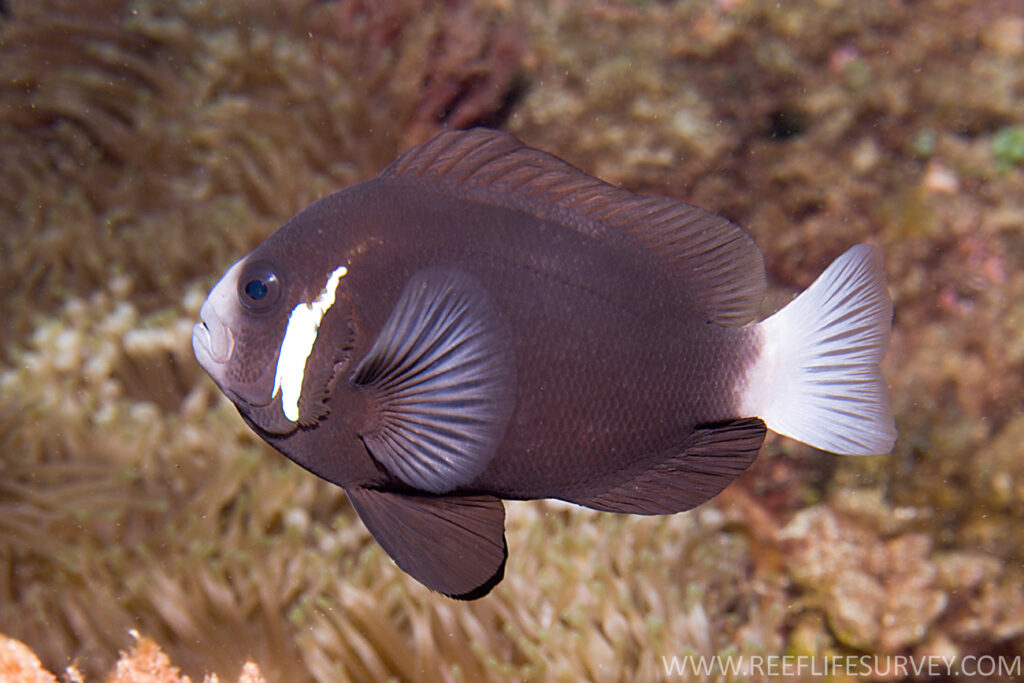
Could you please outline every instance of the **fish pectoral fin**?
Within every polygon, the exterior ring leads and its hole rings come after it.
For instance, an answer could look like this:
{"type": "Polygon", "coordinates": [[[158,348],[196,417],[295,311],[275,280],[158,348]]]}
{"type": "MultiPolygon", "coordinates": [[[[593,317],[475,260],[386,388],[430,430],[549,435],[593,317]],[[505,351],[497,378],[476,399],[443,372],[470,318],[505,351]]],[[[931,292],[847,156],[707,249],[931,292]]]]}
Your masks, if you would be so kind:
{"type": "Polygon", "coordinates": [[[466,273],[454,269],[428,268],[413,275],[369,352],[356,369],[350,381],[366,390],[370,407],[366,424],[359,432],[373,457],[408,486],[433,493],[444,493],[471,481],[486,468],[505,432],[515,399],[515,374],[511,336],[499,318],[493,301],[479,282],[466,273]]]}
{"type": "Polygon", "coordinates": [[[398,493],[357,487],[346,490],[350,501],[371,534],[401,569],[429,588],[453,598],[470,600],[485,596],[503,578],[507,554],[504,532],[504,508],[500,499],[490,496],[438,496],[398,493]]]}
{"type": "Polygon", "coordinates": [[[716,496],[742,473],[756,458],[765,436],[766,426],[760,419],[750,418],[696,428],[685,445],[670,454],[656,465],[633,478],[595,496],[584,499],[573,498],[570,502],[603,511],[634,514],[671,514],[693,508],[716,496]]]}

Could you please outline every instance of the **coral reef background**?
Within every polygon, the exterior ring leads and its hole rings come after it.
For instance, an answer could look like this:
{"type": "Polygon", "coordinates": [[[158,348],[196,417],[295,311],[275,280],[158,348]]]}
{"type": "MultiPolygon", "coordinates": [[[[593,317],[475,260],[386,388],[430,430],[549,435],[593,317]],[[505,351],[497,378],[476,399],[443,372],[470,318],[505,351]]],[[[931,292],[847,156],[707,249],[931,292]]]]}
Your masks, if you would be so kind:
{"type": "Polygon", "coordinates": [[[661,656],[705,654],[1019,655],[1024,649],[1024,73],[1024,12],[1014,0],[620,2],[427,0],[178,0],[14,0],[0,5],[0,526],[0,632],[27,643],[51,672],[73,665],[88,679],[106,674],[137,632],[151,638],[195,681],[212,671],[232,681],[250,658],[269,680],[647,680],[663,676],[661,656]],[[549,502],[509,504],[507,577],[490,598],[467,604],[441,599],[396,569],[359,523],[340,490],[300,470],[260,442],[196,366],[188,342],[199,303],[220,272],[312,199],[374,174],[398,152],[444,127],[498,125],[600,177],[638,191],[668,194],[720,212],[749,229],[763,250],[773,286],[765,314],[782,305],[852,242],[871,240],[886,251],[897,318],[886,362],[901,436],[891,456],[841,459],[771,436],[755,466],[715,501],[691,513],[659,518],[616,517],[549,502]]]}

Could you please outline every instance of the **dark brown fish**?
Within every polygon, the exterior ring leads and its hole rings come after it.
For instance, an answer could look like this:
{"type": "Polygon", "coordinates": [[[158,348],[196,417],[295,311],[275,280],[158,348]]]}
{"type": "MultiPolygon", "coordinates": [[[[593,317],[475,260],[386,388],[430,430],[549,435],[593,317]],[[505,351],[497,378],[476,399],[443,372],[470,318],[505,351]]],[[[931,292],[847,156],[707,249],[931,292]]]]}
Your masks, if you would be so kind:
{"type": "Polygon", "coordinates": [[[836,260],[808,290],[776,315],[755,325],[765,286],[762,256],[747,233],[721,217],[667,197],[642,197],[614,187],[499,132],[478,129],[445,133],[400,157],[374,179],[323,198],[305,209],[227,272],[204,304],[192,341],[198,360],[258,434],[296,463],[343,488],[372,534],[402,569],[432,589],[457,598],[482,597],[502,578],[506,556],[502,499],[557,498],[600,510],[641,514],[669,514],[692,508],[718,493],[754,461],[768,427],[825,450],[853,454],[886,453],[896,439],[887,390],[877,366],[887,345],[892,313],[880,252],[860,244],[836,260]]]}

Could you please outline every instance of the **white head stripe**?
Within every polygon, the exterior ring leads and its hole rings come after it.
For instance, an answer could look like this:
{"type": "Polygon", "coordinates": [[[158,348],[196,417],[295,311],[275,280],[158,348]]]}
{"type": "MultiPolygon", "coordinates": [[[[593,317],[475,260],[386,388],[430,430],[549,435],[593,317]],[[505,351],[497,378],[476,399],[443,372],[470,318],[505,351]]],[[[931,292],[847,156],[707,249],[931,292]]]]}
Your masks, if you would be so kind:
{"type": "Polygon", "coordinates": [[[313,303],[300,303],[291,312],[279,353],[276,370],[273,397],[281,391],[283,412],[290,421],[297,422],[299,415],[298,403],[301,393],[306,363],[316,340],[322,318],[334,303],[336,290],[341,278],[347,274],[347,267],[340,266],[331,273],[324,288],[313,303]]]}

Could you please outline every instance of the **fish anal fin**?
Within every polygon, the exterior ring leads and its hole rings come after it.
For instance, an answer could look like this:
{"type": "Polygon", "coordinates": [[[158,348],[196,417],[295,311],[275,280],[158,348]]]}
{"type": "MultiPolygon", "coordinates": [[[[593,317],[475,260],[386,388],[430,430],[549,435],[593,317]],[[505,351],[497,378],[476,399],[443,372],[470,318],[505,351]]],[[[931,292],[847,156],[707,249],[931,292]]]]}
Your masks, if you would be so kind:
{"type": "Polygon", "coordinates": [[[706,502],[722,491],[744,471],[756,458],[765,437],[766,427],[760,419],[748,418],[697,428],[685,445],[654,466],[633,478],[597,495],[585,499],[573,498],[571,502],[602,511],[645,515],[670,514],[687,510],[706,502]]]}
{"type": "Polygon", "coordinates": [[[374,458],[410,487],[437,494],[444,493],[472,481],[488,464],[503,437],[514,404],[515,374],[511,336],[500,321],[493,301],[478,280],[460,270],[445,268],[427,268],[413,275],[373,345],[352,376],[353,384],[369,392],[373,408],[361,435],[374,458]]]}
{"type": "Polygon", "coordinates": [[[512,136],[499,131],[478,128],[465,131],[450,131],[406,152],[380,173],[381,178],[422,178],[457,186],[460,194],[490,203],[511,204],[520,209],[575,225],[578,230],[598,237],[607,232],[627,234],[656,255],[686,287],[693,307],[713,322],[737,327],[756,320],[766,287],[763,258],[749,234],[725,218],[695,206],[669,198],[638,195],[595,178],[551,154],[528,147],[512,136]]]}
{"type": "Polygon", "coordinates": [[[391,492],[359,487],[346,489],[351,503],[374,538],[401,569],[430,589],[454,598],[469,600],[484,596],[502,580],[507,554],[504,532],[504,508],[500,499],[490,496],[436,496],[391,492]]]}

